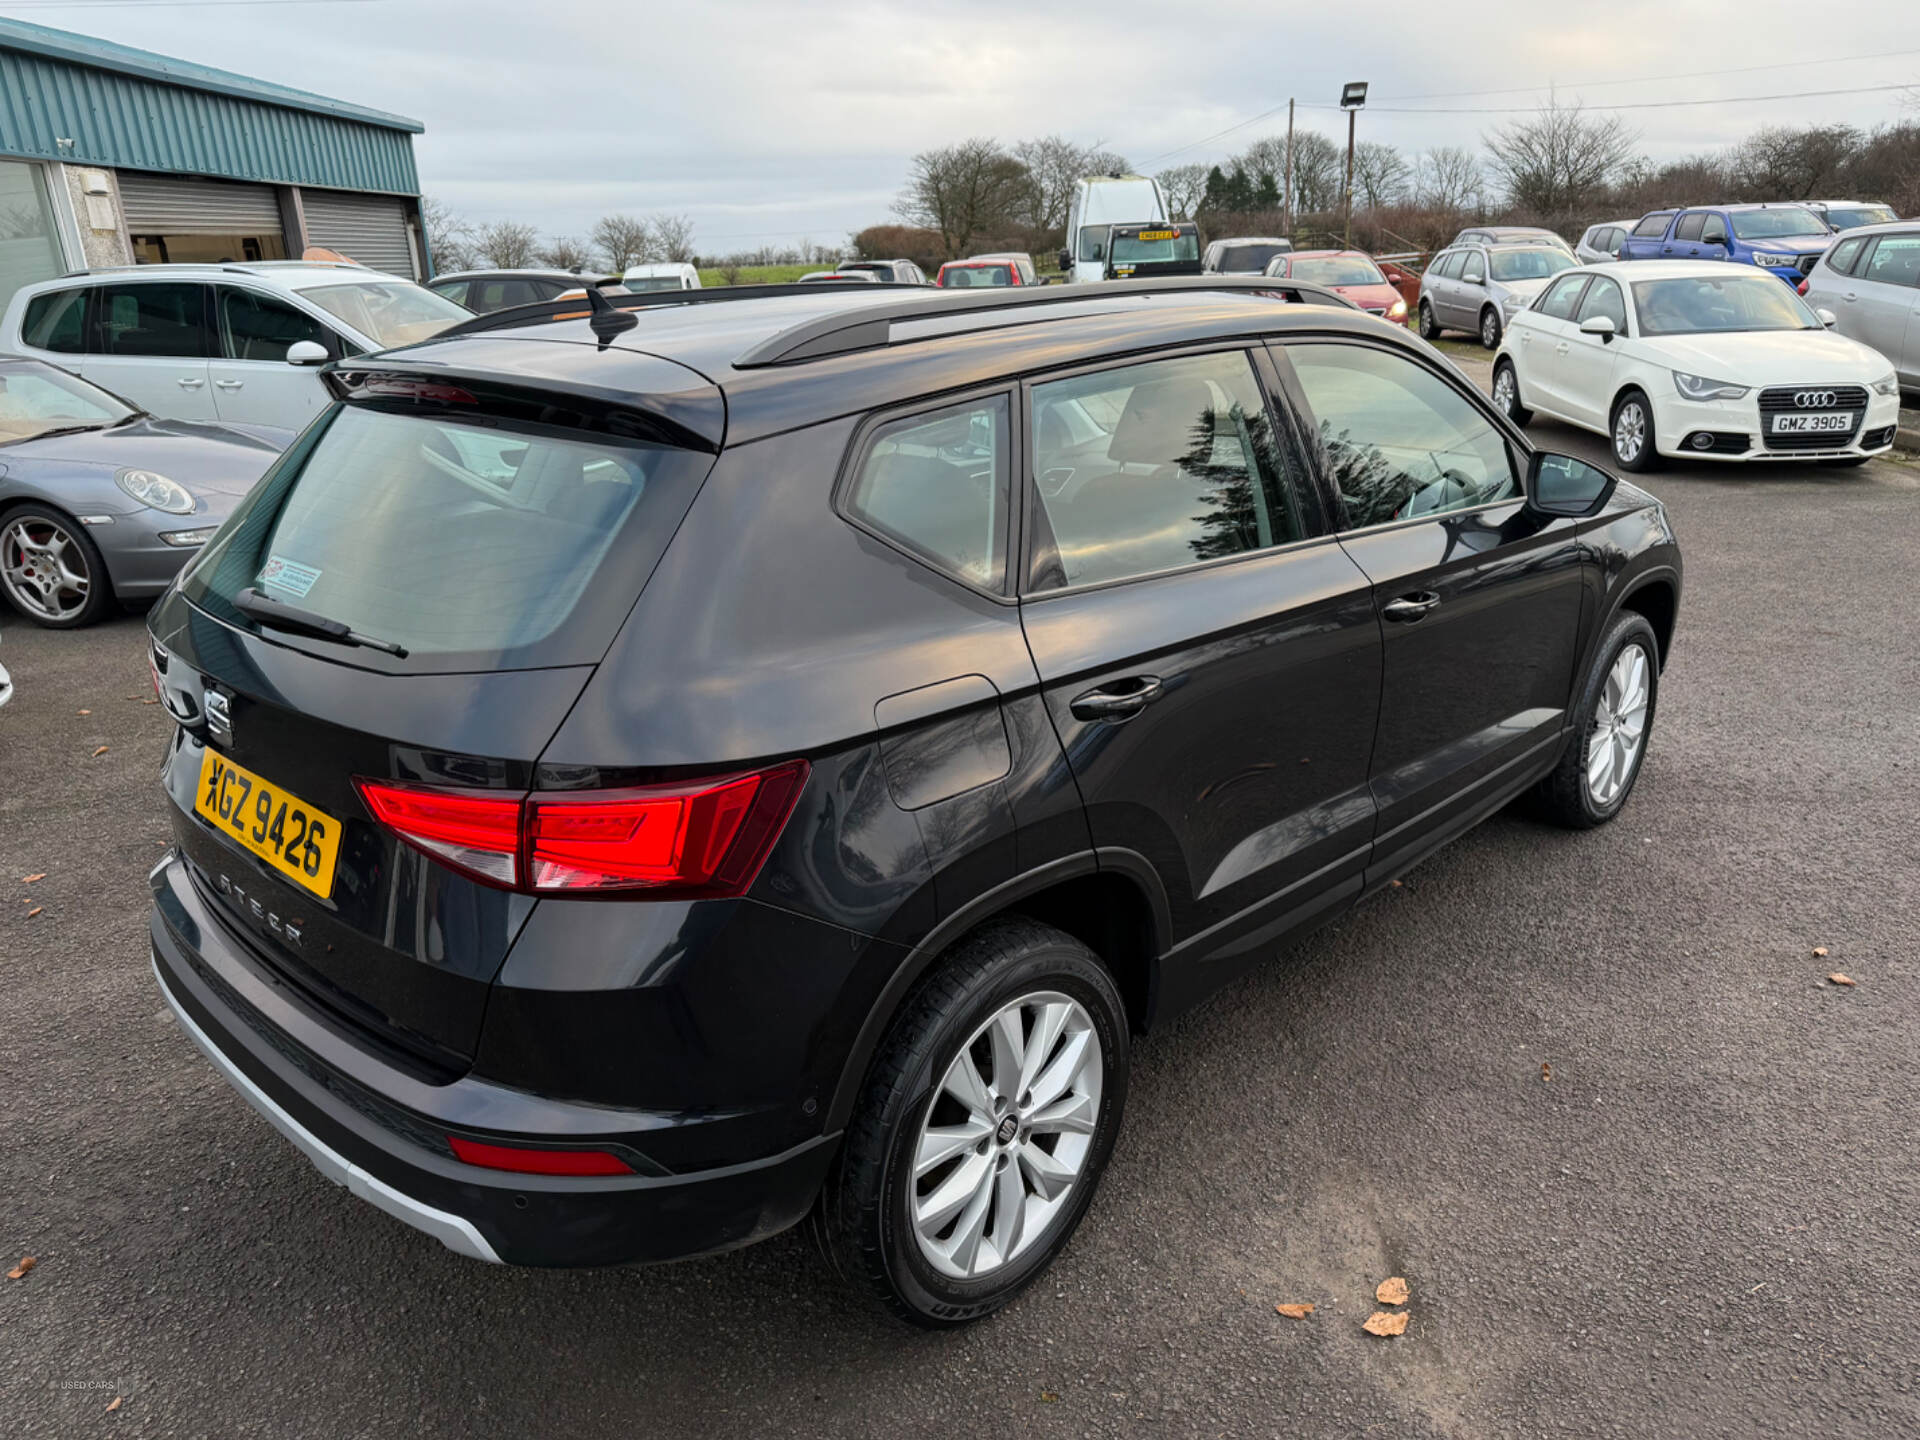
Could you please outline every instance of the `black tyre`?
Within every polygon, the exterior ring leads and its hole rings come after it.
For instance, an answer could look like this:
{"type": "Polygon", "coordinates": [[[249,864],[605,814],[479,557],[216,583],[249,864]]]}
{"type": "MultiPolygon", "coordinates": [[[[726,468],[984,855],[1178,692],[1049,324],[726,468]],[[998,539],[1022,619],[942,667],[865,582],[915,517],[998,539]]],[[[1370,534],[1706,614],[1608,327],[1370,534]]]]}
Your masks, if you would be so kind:
{"type": "Polygon", "coordinates": [[[0,511],[0,592],[26,619],[44,628],[71,629],[93,624],[111,610],[114,600],[110,578],[98,547],[80,524],[53,507],[28,502],[0,511]]]}
{"type": "Polygon", "coordinates": [[[1130,1065],[1125,1007],[1109,972],[1084,945],[1052,927],[1014,916],[991,923],[958,944],[903,1008],[882,1045],[815,1215],[815,1231],[835,1269],[899,1317],[935,1329],[965,1324],[1005,1306],[1063,1249],[1090,1202],[1120,1126],[1130,1065]]]}
{"type": "Polygon", "coordinates": [[[1423,297],[1418,304],[1418,332],[1421,338],[1430,341],[1436,340],[1442,333],[1441,328],[1436,322],[1430,302],[1423,297]]]}
{"type": "Polygon", "coordinates": [[[1655,715],[1659,677],[1657,640],[1649,621],[1635,612],[1622,612],[1610,625],[1580,692],[1575,735],[1555,769],[1530,793],[1530,808],[1542,818],[1571,829],[1591,828],[1611,820],[1627,802],[1644,760],[1655,715]]]}
{"type": "Polygon", "coordinates": [[[1496,363],[1493,380],[1492,398],[1496,406],[1518,426],[1525,427],[1530,424],[1534,413],[1521,403],[1516,370],[1511,360],[1503,358],[1496,363]]]}
{"type": "Polygon", "coordinates": [[[1609,432],[1610,443],[1615,461],[1625,470],[1642,473],[1650,468],[1657,456],[1656,439],[1651,405],[1643,393],[1636,389],[1629,389],[1616,402],[1610,419],[1609,432]]]}
{"type": "Polygon", "coordinates": [[[1494,306],[1485,306],[1480,316],[1479,333],[1480,340],[1485,350],[1494,351],[1498,349],[1504,332],[1500,314],[1494,306]]]}

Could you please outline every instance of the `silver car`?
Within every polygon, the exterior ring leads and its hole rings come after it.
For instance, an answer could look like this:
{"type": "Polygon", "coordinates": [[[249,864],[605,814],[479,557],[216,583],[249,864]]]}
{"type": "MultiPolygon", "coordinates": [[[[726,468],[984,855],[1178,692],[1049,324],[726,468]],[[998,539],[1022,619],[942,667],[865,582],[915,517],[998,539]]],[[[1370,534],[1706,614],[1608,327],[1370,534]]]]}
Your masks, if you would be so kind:
{"type": "Polygon", "coordinates": [[[1805,298],[1811,307],[1833,313],[1836,331],[1879,352],[1893,364],[1903,389],[1920,390],[1920,220],[1859,227],[1847,231],[1831,245],[1806,278],[1805,298]]]}
{"type": "Polygon", "coordinates": [[[1449,329],[1476,334],[1486,350],[1498,350],[1508,317],[1534,300],[1552,277],[1577,264],[1570,250],[1544,245],[1460,244],[1437,255],[1423,274],[1418,312],[1419,334],[1430,341],[1449,329]]]}
{"type": "Polygon", "coordinates": [[[1616,259],[1621,242],[1639,221],[1635,218],[1604,222],[1588,227],[1574,247],[1575,256],[1583,264],[1605,263],[1616,259]]]}

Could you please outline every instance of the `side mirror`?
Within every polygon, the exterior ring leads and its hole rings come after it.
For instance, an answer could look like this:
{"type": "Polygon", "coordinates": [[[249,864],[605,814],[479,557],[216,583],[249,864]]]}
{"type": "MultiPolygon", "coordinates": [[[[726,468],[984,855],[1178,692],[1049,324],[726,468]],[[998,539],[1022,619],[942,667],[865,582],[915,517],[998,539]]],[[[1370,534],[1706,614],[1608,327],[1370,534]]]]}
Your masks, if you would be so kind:
{"type": "Polygon", "coordinates": [[[1831,329],[1837,325],[1837,315],[1832,310],[1824,308],[1816,309],[1816,314],[1824,327],[1831,329]]]}
{"type": "Polygon", "coordinates": [[[1073,265],[1073,257],[1071,251],[1063,247],[1058,253],[1059,269],[1064,272],[1070,271],[1073,265]]]}
{"type": "Polygon", "coordinates": [[[301,340],[290,345],[285,356],[286,363],[296,366],[310,367],[324,364],[330,358],[327,351],[322,345],[310,340],[301,340]]]}
{"type": "Polygon", "coordinates": [[[1526,480],[1526,496],[1529,507],[1537,512],[1555,517],[1582,518],[1596,514],[1611,496],[1619,481],[1611,474],[1574,457],[1542,452],[1533,454],[1526,480]]]}
{"type": "Polygon", "coordinates": [[[1580,322],[1579,327],[1580,332],[1586,335],[1598,336],[1605,343],[1610,343],[1616,333],[1616,324],[1609,315],[1593,315],[1580,322]]]}
{"type": "Polygon", "coordinates": [[[1484,285],[1484,277],[1482,273],[1477,271],[1469,271],[1462,276],[1463,283],[1474,285],[1484,285]]]}

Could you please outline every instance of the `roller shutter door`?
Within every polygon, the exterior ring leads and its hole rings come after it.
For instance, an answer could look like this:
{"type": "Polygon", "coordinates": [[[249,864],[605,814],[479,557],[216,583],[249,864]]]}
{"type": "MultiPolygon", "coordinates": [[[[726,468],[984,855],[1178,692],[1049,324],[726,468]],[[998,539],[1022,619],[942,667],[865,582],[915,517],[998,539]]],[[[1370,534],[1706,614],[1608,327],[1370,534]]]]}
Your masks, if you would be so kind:
{"type": "Polygon", "coordinates": [[[118,176],[122,207],[130,234],[282,235],[282,224],[275,187],[157,175],[137,174],[121,171],[118,176]]]}
{"type": "Polygon", "coordinates": [[[407,203],[397,198],[304,188],[301,193],[308,244],[325,247],[373,269],[408,278],[419,278],[409,231],[407,203]]]}

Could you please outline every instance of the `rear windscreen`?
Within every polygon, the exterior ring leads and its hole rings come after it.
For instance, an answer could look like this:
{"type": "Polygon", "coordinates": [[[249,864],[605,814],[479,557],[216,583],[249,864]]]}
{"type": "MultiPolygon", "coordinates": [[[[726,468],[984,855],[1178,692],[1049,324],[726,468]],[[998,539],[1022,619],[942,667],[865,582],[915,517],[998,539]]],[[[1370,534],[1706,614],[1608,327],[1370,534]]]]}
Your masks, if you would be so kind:
{"type": "MultiPolygon", "coordinates": [[[[585,663],[599,659],[682,515],[712,458],[683,450],[546,426],[492,423],[484,418],[354,405],[340,408],[300,440],[209,547],[183,586],[189,600],[232,624],[258,628],[233,602],[246,587],[410,652],[402,668],[502,668],[585,663]]],[[[358,663],[377,653],[319,642],[315,651],[358,663]]]]}

